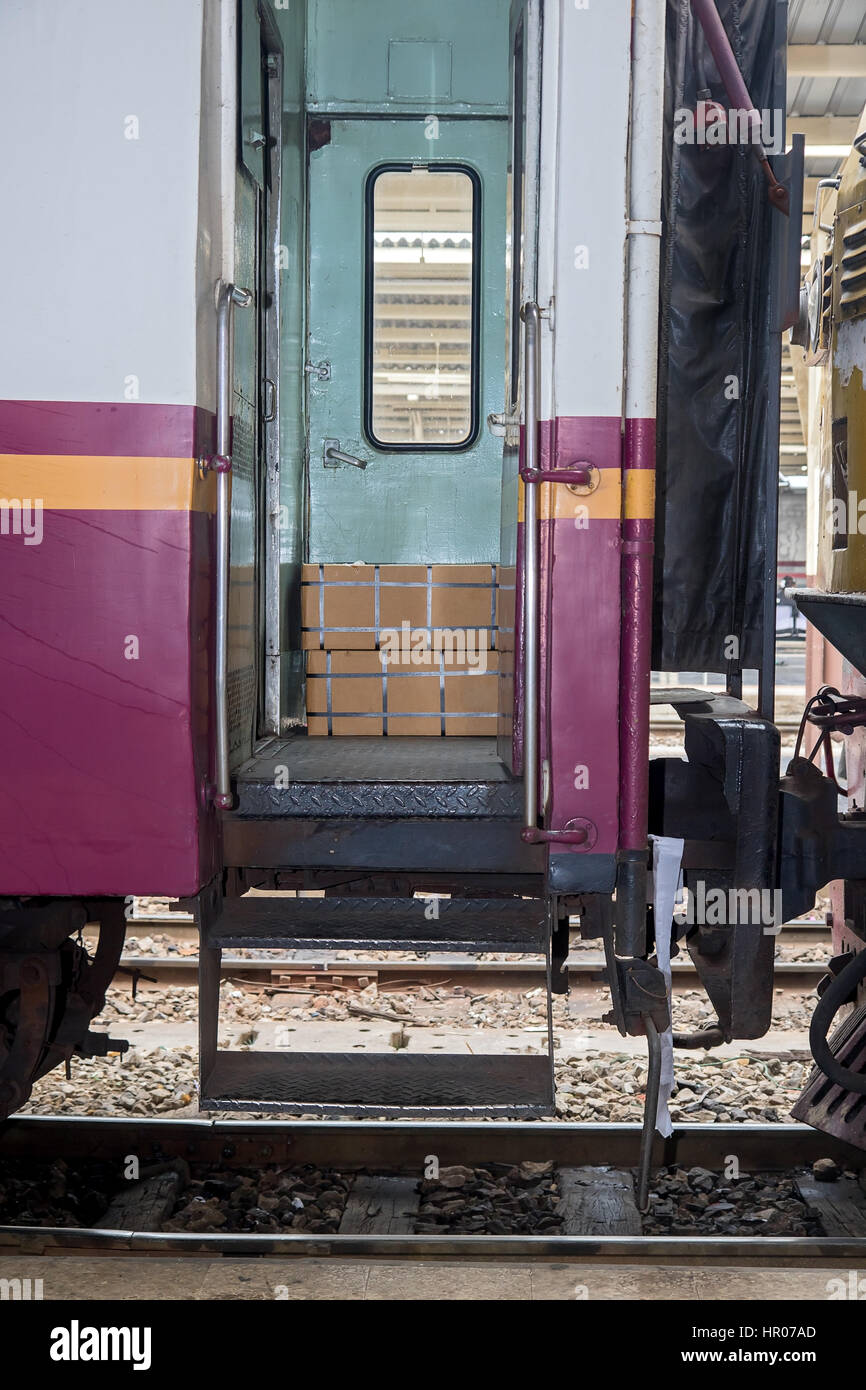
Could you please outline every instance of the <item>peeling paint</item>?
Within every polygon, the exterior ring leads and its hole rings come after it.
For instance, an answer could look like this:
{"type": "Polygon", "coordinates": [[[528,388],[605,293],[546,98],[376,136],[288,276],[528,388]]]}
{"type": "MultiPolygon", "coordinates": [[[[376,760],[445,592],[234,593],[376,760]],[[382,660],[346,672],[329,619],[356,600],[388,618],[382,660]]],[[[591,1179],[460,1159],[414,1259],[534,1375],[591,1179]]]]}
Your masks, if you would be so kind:
{"type": "Polygon", "coordinates": [[[859,369],[861,376],[861,387],[866,380],[866,316],[839,324],[838,328],[834,364],[839,376],[841,387],[848,388],[854,369],[859,369]]]}

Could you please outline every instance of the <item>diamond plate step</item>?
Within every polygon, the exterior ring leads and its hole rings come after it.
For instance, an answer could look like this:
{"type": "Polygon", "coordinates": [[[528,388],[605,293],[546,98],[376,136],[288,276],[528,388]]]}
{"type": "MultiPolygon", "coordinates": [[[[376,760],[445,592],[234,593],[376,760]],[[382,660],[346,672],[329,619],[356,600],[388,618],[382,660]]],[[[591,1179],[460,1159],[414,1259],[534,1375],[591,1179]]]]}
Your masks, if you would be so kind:
{"type": "Polygon", "coordinates": [[[237,803],[229,818],[268,817],[351,818],[403,817],[494,818],[519,821],[522,811],[522,783],[511,777],[496,754],[496,738],[380,737],[310,738],[296,734],[286,739],[266,739],[236,772],[237,803]]]}
{"type": "Polygon", "coordinates": [[[257,896],[224,899],[221,915],[205,933],[206,945],[216,948],[315,949],[368,948],[422,951],[460,950],[469,953],[487,951],[544,953],[546,941],[545,903],[536,899],[479,899],[351,898],[345,897],[278,899],[257,896]],[[432,901],[436,903],[438,918],[426,918],[432,901]]]}
{"type": "Polygon", "coordinates": [[[529,1118],[554,1113],[553,1062],[550,1056],[446,1055],[391,1053],[286,1053],[219,1051],[202,1087],[201,1109],[313,1114],[512,1117],[529,1118]]]}

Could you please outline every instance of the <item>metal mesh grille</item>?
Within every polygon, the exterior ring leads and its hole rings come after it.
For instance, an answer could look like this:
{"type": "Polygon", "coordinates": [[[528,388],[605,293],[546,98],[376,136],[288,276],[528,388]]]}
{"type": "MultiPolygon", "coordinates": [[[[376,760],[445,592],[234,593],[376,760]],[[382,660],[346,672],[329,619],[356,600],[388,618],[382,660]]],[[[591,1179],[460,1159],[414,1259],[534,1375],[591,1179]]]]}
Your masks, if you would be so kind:
{"type": "Polygon", "coordinates": [[[244,397],[235,391],[233,402],[232,451],[231,556],[229,612],[228,686],[227,690],[230,758],[234,766],[249,756],[254,736],[257,696],[256,657],[256,510],[255,419],[253,409],[244,397]]]}
{"type": "Polygon", "coordinates": [[[246,758],[253,734],[253,718],[256,696],[256,684],[255,671],[252,665],[228,672],[227,689],[228,719],[229,725],[229,747],[233,762],[246,758]]]}
{"type": "Polygon", "coordinates": [[[234,411],[232,427],[232,478],[252,481],[254,477],[255,444],[253,412],[252,408],[242,395],[234,393],[234,411]]]}

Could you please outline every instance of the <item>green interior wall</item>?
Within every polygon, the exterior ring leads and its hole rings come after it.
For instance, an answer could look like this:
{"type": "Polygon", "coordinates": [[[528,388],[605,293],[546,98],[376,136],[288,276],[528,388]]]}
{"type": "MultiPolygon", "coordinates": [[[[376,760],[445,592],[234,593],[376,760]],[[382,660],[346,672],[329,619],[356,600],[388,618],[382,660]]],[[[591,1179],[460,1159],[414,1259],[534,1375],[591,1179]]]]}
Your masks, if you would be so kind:
{"type": "Polygon", "coordinates": [[[507,115],[509,95],[509,0],[399,0],[308,0],[307,106],[313,112],[461,113],[483,115],[507,115]]]}
{"type": "MultiPolygon", "coordinates": [[[[305,352],[307,281],[307,223],[306,114],[384,114],[422,117],[429,114],[504,117],[509,105],[509,0],[439,0],[436,6],[399,0],[290,0],[273,11],[284,47],[281,320],[280,496],[281,500],[280,573],[282,650],[281,667],[281,709],[284,728],[304,721],[303,658],[300,648],[300,567],[308,552],[305,352]]],[[[489,356],[482,393],[482,411],[502,408],[499,359],[489,356]]],[[[454,560],[498,559],[498,549],[490,544],[458,556],[449,551],[454,560]]],[[[491,286],[497,270],[491,265],[484,279],[491,286]]],[[[489,444],[499,452],[500,440],[489,444]]]]}

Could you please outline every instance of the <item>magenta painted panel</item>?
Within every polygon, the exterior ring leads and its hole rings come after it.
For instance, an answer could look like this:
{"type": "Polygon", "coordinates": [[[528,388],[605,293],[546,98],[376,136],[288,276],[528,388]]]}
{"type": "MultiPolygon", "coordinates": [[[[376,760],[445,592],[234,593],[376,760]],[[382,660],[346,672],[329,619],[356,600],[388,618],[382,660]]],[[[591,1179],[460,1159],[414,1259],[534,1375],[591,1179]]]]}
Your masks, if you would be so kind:
{"type": "MultiPolygon", "coordinates": [[[[618,847],[620,627],[621,561],[619,520],[592,519],[587,529],[578,530],[571,519],[543,521],[540,526],[541,589],[540,718],[540,748],[550,764],[550,808],[545,827],[562,830],[571,819],[587,818],[596,826],[595,853],[614,853],[618,847]],[[575,769],[580,766],[588,769],[589,785],[584,790],[575,787],[575,769]]],[[[540,422],[540,467],[566,468],[582,462],[619,470],[622,465],[622,432],[619,418],[585,417],[540,422]]],[[[515,748],[515,759],[520,766],[522,747],[515,748]]]]}
{"type": "Polygon", "coordinates": [[[550,732],[551,799],[549,825],[560,830],[576,817],[592,820],[597,832],[594,853],[614,853],[618,843],[618,812],[620,523],[616,520],[593,520],[587,531],[577,532],[571,520],[562,519],[542,524],[547,533],[547,551],[552,557],[548,593],[550,634],[548,688],[550,732]],[[588,770],[589,786],[581,790],[575,787],[575,769],[580,765],[588,770]]]}
{"type": "Polygon", "coordinates": [[[208,633],[203,607],[196,612],[198,654],[193,672],[190,650],[191,570],[197,574],[195,589],[206,588],[207,518],[182,512],[46,512],[42,545],[26,547],[20,537],[0,537],[0,683],[0,894],[187,894],[195,891],[212,861],[210,827],[200,827],[199,783],[206,767],[207,735],[199,694],[193,700],[192,687],[206,677],[208,633]],[[126,660],[123,646],[130,635],[139,638],[139,660],[126,660]]]}
{"type": "Polygon", "coordinates": [[[191,406],[150,404],[139,402],[116,403],[0,401],[0,454],[25,454],[185,458],[212,451],[213,414],[191,406]]]}

